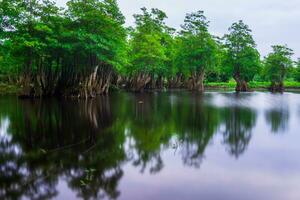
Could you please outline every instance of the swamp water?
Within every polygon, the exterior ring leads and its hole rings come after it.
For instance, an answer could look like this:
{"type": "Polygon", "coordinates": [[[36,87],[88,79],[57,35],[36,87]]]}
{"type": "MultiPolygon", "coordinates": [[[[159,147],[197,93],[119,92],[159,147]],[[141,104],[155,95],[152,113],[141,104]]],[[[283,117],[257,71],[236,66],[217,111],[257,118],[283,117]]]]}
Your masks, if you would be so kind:
{"type": "Polygon", "coordinates": [[[208,92],[203,95],[180,91],[181,92],[171,92],[136,94],[126,93],[113,93],[108,96],[85,100],[21,100],[14,97],[0,97],[0,199],[122,199],[131,200],[135,199],[150,200],[158,199],[169,200],[193,199],[232,200],[264,199],[281,200],[300,200],[300,94],[294,93],[274,94],[259,92],[238,94],[229,92],[208,92]]]}

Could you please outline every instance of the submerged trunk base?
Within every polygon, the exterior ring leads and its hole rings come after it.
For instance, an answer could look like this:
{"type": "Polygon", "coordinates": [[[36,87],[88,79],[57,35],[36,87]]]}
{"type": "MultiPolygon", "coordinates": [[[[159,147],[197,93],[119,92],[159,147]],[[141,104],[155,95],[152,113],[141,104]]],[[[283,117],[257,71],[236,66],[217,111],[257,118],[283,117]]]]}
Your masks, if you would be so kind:
{"type": "Polygon", "coordinates": [[[26,74],[21,77],[21,86],[22,88],[18,98],[35,98],[56,96],[61,97],[93,98],[99,95],[103,95],[108,94],[111,82],[113,71],[109,68],[105,66],[97,66],[89,72],[81,73],[72,73],[74,74],[66,73],[49,72],[46,74],[43,72],[37,72],[34,74],[26,74]]]}
{"type": "Polygon", "coordinates": [[[235,87],[236,92],[246,92],[250,91],[249,87],[247,82],[243,80],[244,81],[236,81],[237,85],[236,83],[236,89],[235,87]]]}
{"type": "Polygon", "coordinates": [[[273,92],[284,92],[284,86],[283,82],[277,83],[278,82],[273,82],[269,88],[270,91],[273,92]]]}
{"type": "Polygon", "coordinates": [[[201,92],[201,93],[204,92],[205,88],[204,90],[204,81],[205,73],[203,69],[202,71],[193,73],[191,77],[188,81],[187,84],[187,88],[192,91],[201,92]]]}

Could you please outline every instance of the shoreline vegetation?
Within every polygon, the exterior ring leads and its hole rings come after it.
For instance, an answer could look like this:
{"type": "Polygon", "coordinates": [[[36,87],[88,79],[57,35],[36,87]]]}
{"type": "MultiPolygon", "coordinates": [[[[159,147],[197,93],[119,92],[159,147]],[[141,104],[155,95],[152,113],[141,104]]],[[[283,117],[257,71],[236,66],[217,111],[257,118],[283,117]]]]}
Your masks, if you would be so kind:
{"type": "MultiPolygon", "coordinates": [[[[236,83],[233,81],[229,82],[214,82],[204,83],[204,87],[206,91],[235,91],[236,83]]],[[[0,96],[10,95],[17,96],[20,94],[21,90],[21,86],[16,85],[14,84],[4,83],[0,83],[0,96]]],[[[250,88],[249,92],[262,91],[269,91],[270,82],[249,82],[249,88],[250,88]]],[[[300,92],[300,82],[289,81],[285,83],[285,90],[281,92],[287,91],[291,91],[300,92]]],[[[160,89],[153,89],[145,90],[145,92],[150,91],[169,91],[176,90],[180,91],[189,90],[186,88],[179,88],[175,89],[169,88],[162,88],[160,89]]],[[[115,87],[114,88],[110,90],[118,91],[122,91],[123,90],[115,87]]]]}
{"type": "Polygon", "coordinates": [[[178,89],[185,89],[201,93],[206,89],[233,89],[238,92],[245,92],[257,89],[267,89],[272,92],[282,92],[286,89],[300,89],[300,58],[296,61],[292,60],[293,50],[284,45],[274,45],[271,52],[264,58],[259,53],[250,28],[241,20],[234,23],[229,27],[228,32],[221,37],[213,35],[209,32],[209,21],[205,16],[203,11],[187,13],[179,31],[165,24],[167,17],[166,13],[156,8],[150,9],[142,8],[140,13],[134,15],[135,23],[134,27],[125,27],[125,18],[119,8],[116,0],[68,0],[66,8],[59,8],[53,0],[8,0],[0,2],[0,94],[16,94],[21,97],[26,98],[49,97],[53,96],[87,98],[108,94],[111,88],[135,92],[141,92],[151,90],[178,89]]]}

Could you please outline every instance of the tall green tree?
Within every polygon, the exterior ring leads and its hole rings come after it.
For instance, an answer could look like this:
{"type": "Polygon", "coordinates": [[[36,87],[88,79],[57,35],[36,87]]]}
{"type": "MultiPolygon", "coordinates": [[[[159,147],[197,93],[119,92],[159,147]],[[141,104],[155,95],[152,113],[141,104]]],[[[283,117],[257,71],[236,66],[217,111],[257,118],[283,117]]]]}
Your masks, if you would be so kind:
{"type": "Polygon", "coordinates": [[[224,69],[228,73],[232,75],[236,82],[236,91],[247,91],[249,90],[248,86],[248,82],[252,80],[255,74],[259,73],[260,65],[260,55],[256,49],[256,45],[254,40],[251,34],[251,30],[249,29],[248,25],[244,24],[244,22],[240,20],[239,22],[233,24],[229,29],[229,34],[225,35],[225,46],[227,54],[224,61],[224,69]]]}
{"type": "Polygon", "coordinates": [[[217,43],[217,55],[215,61],[215,66],[207,70],[207,76],[206,81],[209,82],[227,82],[232,78],[230,74],[224,70],[224,66],[227,64],[225,63],[226,59],[227,53],[223,43],[222,42],[222,38],[220,38],[216,37],[215,39],[217,43]]]}
{"type": "Polygon", "coordinates": [[[283,91],[284,89],[284,81],[288,68],[293,67],[293,62],[291,57],[293,54],[293,50],[289,48],[286,46],[279,45],[276,45],[272,46],[273,50],[265,59],[265,71],[266,77],[271,83],[270,90],[274,92],[279,91],[283,91]]]}
{"type": "Polygon", "coordinates": [[[16,60],[12,58],[11,51],[11,43],[9,40],[10,36],[11,35],[9,34],[14,32],[14,28],[20,11],[18,5],[18,1],[5,0],[7,1],[0,1],[0,81],[7,81],[4,79],[10,79],[13,77],[11,76],[16,76],[18,71],[18,66],[16,60]]]}
{"type": "Polygon", "coordinates": [[[15,1],[8,0],[1,4],[1,14],[0,18],[3,19],[1,26],[1,53],[5,48],[9,53],[0,56],[0,64],[9,61],[6,57],[13,58],[15,65],[20,67],[22,73],[21,80],[23,96],[50,96],[55,94],[64,95],[74,95],[82,97],[94,96],[98,94],[107,93],[115,71],[121,68],[126,59],[124,55],[126,47],[126,32],[123,26],[124,22],[124,18],[119,9],[116,0],[70,0],[65,11],[57,7],[54,1],[46,0],[27,0],[23,1],[19,0],[15,1]]]}
{"type": "Polygon", "coordinates": [[[18,1],[5,1],[5,11],[2,17],[5,21],[2,27],[2,31],[1,38],[3,38],[3,47],[9,52],[10,58],[14,60],[15,68],[20,68],[21,77],[20,80],[22,87],[23,94],[31,96],[31,95],[50,94],[49,89],[53,87],[53,83],[57,76],[52,73],[50,74],[56,64],[52,55],[53,52],[56,52],[58,29],[55,22],[61,15],[60,10],[53,1],[47,0],[42,1],[38,0],[28,0],[22,1],[16,0],[18,1]],[[49,82],[50,78],[52,80],[50,85],[49,82]]]}
{"type": "MultiPolygon", "coordinates": [[[[122,66],[125,61],[124,52],[126,49],[126,32],[123,26],[125,18],[121,13],[118,7],[116,0],[70,0],[67,4],[68,8],[66,12],[67,28],[65,36],[64,46],[69,52],[67,61],[69,65],[73,65],[77,71],[76,77],[81,76],[81,79],[72,79],[71,86],[79,82],[79,93],[84,93],[80,96],[94,96],[98,94],[108,93],[114,72],[122,66]]],[[[65,84],[64,80],[61,84],[65,84]]]]}
{"type": "Polygon", "coordinates": [[[294,71],[294,79],[299,82],[300,82],[300,59],[299,57],[296,63],[295,62],[296,68],[294,71]]]}
{"type": "Polygon", "coordinates": [[[166,14],[162,11],[158,9],[152,9],[149,12],[146,8],[142,8],[142,14],[138,14],[134,15],[136,27],[131,34],[129,43],[130,47],[129,59],[131,64],[128,69],[130,77],[132,75],[131,84],[131,88],[135,91],[141,91],[145,89],[148,84],[152,83],[150,87],[155,87],[156,80],[161,81],[166,71],[168,64],[170,65],[170,58],[167,57],[173,54],[167,50],[172,46],[172,38],[171,36],[172,32],[170,28],[165,25],[166,14]]]}
{"type": "Polygon", "coordinates": [[[189,78],[188,85],[189,89],[204,92],[204,85],[203,83],[205,75],[205,70],[212,68],[215,64],[217,52],[217,45],[211,34],[208,31],[209,23],[205,16],[203,11],[198,11],[198,12],[187,14],[185,18],[181,33],[180,41],[180,45],[177,59],[179,62],[180,67],[185,68],[181,71],[185,71],[189,78]]]}

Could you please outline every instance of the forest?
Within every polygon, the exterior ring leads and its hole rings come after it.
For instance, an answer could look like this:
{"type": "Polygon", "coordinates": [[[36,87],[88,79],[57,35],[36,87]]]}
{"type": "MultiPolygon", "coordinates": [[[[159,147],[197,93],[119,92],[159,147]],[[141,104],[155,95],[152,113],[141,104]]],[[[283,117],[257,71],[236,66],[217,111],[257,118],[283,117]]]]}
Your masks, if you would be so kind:
{"type": "Polygon", "coordinates": [[[125,18],[119,8],[116,0],[69,0],[65,8],[59,8],[53,0],[5,0],[0,2],[0,85],[16,85],[19,97],[38,97],[57,96],[86,98],[109,93],[113,89],[121,89],[134,92],[141,92],[151,90],[186,89],[202,93],[206,86],[230,85],[234,83],[234,87],[237,92],[251,91],[259,82],[272,92],[284,92],[285,83],[292,82],[296,86],[300,86],[300,59],[293,61],[293,50],[286,45],[274,45],[271,52],[263,58],[257,49],[250,27],[241,20],[233,23],[223,37],[217,37],[209,32],[209,21],[202,10],[186,14],[179,31],[166,24],[167,14],[161,10],[141,8],[141,12],[134,15],[135,23],[133,27],[125,27],[125,18]]]}

